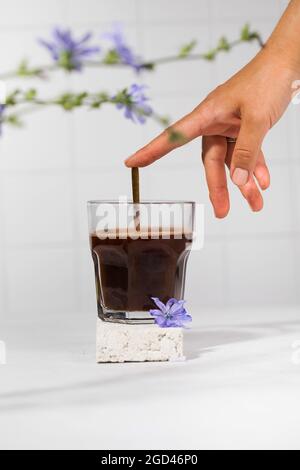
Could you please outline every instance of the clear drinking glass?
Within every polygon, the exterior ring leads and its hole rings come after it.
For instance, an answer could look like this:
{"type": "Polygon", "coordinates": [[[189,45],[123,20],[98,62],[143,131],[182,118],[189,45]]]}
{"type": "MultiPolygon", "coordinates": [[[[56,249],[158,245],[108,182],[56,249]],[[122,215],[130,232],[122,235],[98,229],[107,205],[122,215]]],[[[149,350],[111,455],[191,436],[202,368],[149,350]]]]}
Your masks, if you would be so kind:
{"type": "Polygon", "coordinates": [[[102,320],[126,323],[143,323],[154,322],[148,310],[155,307],[151,298],[158,297],[161,301],[166,302],[171,298],[182,299],[184,295],[186,266],[193,239],[195,202],[182,201],[149,201],[136,204],[122,200],[117,201],[88,201],[88,212],[91,254],[94,262],[98,311],[99,316],[102,320]]]}

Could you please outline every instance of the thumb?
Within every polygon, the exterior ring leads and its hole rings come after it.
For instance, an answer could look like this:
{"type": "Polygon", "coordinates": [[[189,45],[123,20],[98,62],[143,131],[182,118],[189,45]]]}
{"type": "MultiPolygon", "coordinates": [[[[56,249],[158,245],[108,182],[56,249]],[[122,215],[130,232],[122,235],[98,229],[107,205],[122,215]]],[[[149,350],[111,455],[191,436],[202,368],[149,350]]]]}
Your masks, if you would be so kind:
{"type": "Polygon", "coordinates": [[[266,120],[247,114],[242,117],[240,130],[233,153],[230,172],[232,180],[237,186],[244,186],[249,180],[255,168],[256,162],[261,148],[262,142],[268,128],[266,120]]]}

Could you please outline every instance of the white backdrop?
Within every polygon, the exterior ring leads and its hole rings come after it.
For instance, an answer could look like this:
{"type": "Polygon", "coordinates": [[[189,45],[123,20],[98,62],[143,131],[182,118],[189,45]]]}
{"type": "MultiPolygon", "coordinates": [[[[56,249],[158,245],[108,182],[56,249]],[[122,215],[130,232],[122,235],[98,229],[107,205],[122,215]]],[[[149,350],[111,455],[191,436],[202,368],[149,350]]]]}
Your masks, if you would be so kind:
{"type": "MultiPolygon", "coordinates": [[[[93,274],[87,239],[86,200],[94,198],[114,198],[121,194],[130,194],[130,174],[123,165],[123,159],[160,130],[157,125],[150,123],[143,127],[125,121],[120,112],[108,107],[96,112],[78,111],[71,115],[52,109],[28,117],[26,128],[19,130],[6,130],[0,142],[0,295],[1,321],[18,321],[25,317],[33,320],[44,315],[96,312],[93,274]]],[[[299,304],[300,255],[299,244],[300,218],[300,171],[299,138],[300,106],[291,106],[282,120],[270,133],[264,147],[272,174],[272,187],[265,196],[265,210],[259,214],[252,214],[234,187],[232,190],[232,209],[229,217],[222,221],[215,220],[209,204],[200,159],[200,140],[186,146],[152,167],[142,171],[142,194],[144,198],[193,199],[206,204],[206,240],[203,252],[191,254],[186,296],[192,306],[201,309],[225,307],[299,304]]],[[[234,40],[246,21],[266,38],[274,26],[286,2],[274,0],[226,0],[87,0],[0,0],[0,70],[7,71],[26,55],[36,63],[47,63],[47,54],[36,42],[36,37],[47,37],[53,25],[68,25],[77,33],[92,29],[98,37],[116,21],[123,22],[128,41],[146,59],[176,53],[181,45],[194,38],[199,40],[198,51],[207,51],[224,34],[234,40]]],[[[148,93],[156,110],[175,119],[195,106],[211,90],[249,60],[257,52],[257,44],[243,44],[228,54],[220,55],[214,63],[182,63],[163,65],[153,73],[145,72],[141,78],[149,87],[148,93]]],[[[38,86],[49,96],[63,89],[106,89],[112,92],[137,80],[131,71],[100,69],[68,77],[57,73],[55,81],[38,86]]]]}

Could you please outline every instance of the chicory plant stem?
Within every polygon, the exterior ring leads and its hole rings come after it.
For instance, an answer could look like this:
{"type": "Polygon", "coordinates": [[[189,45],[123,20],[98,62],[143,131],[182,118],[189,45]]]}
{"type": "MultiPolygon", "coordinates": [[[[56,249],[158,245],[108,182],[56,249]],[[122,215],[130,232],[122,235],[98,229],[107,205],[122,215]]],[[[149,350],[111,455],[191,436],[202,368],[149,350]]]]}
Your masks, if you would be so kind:
{"type": "MultiPolygon", "coordinates": [[[[264,43],[261,37],[257,32],[253,36],[248,39],[238,39],[227,43],[226,49],[216,48],[207,53],[180,55],[173,55],[159,58],[152,60],[141,62],[140,66],[140,70],[153,70],[156,66],[181,61],[212,60],[221,52],[228,49],[228,51],[246,41],[257,41],[258,45],[262,48],[264,47],[264,43]]],[[[47,77],[47,72],[50,72],[60,70],[61,68],[57,63],[52,65],[48,65],[36,67],[31,70],[28,67],[27,71],[17,70],[0,74],[0,80],[4,80],[13,78],[28,77],[38,77],[43,78],[47,77]]],[[[82,66],[95,68],[100,67],[131,67],[131,65],[126,63],[110,63],[103,60],[96,61],[90,60],[82,60],[82,66]]]]}

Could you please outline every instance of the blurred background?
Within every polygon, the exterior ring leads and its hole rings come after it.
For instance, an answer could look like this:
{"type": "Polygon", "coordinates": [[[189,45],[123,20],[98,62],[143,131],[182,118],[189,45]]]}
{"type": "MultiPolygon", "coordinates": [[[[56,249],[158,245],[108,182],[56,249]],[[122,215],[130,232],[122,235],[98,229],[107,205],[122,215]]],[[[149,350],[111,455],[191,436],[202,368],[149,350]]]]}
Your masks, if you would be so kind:
{"type": "MultiPolygon", "coordinates": [[[[123,166],[123,160],[160,131],[159,126],[150,121],[142,127],[126,120],[118,110],[108,106],[94,112],[80,110],[68,115],[57,109],[48,109],[29,116],[23,129],[5,129],[0,141],[0,317],[2,324],[60,314],[67,316],[76,313],[84,315],[96,313],[93,272],[88,243],[86,204],[87,199],[116,198],[121,194],[130,196],[130,172],[123,166]]],[[[300,251],[300,185],[299,128],[300,106],[291,105],[282,120],[269,134],[263,146],[272,175],[272,187],[265,195],[265,210],[259,214],[252,214],[235,188],[231,187],[232,207],[229,217],[224,221],[215,220],[208,199],[200,156],[201,143],[199,139],[141,172],[142,198],[192,199],[206,204],[205,245],[201,252],[192,254],[189,264],[186,296],[195,316],[211,309],[294,305],[299,303],[300,251]]],[[[134,50],[146,60],[177,53],[182,45],[193,39],[199,40],[196,51],[207,52],[225,34],[230,41],[238,38],[243,25],[247,22],[266,39],[274,27],[287,2],[278,0],[253,1],[228,0],[113,0],[0,0],[0,68],[2,72],[14,68],[25,56],[38,65],[49,62],[47,52],[37,44],[37,37],[48,38],[53,25],[69,26],[76,35],[91,29],[96,39],[116,21],[123,24],[126,37],[134,50]]],[[[213,89],[249,61],[259,51],[256,43],[244,43],[228,53],[220,54],[214,62],[180,62],[159,67],[153,72],[146,71],[137,78],[132,71],[112,68],[99,68],[69,75],[57,73],[51,82],[36,83],[46,97],[65,90],[105,90],[112,92],[138,81],[149,85],[147,93],[155,110],[176,119],[193,108],[213,89]]]]}

